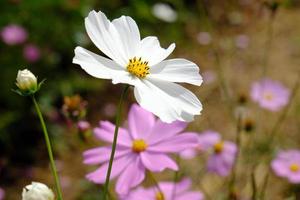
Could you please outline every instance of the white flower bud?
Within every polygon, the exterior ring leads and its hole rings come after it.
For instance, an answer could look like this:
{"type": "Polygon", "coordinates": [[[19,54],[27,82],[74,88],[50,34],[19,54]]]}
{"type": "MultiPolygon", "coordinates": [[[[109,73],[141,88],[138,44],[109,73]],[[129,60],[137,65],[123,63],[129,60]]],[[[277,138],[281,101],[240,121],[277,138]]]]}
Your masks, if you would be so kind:
{"type": "Polygon", "coordinates": [[[54,194],[51,189],[48,188],[45,184],[37,182],[32,182],[32,184],[31,185],[27,185],[24,189],[23,187],[22,198],[22,200],[54,200],[55,198],[54,194]]]}
{"type": "Polygon", "coordinates": [[[19,89],[23,92],[30,92],[30,91],[34,92],[36,91],[38,86],[37,83],[37,79],[34,74],[29,71],[30,70],[25,69],[23,70],[19,70],[17,75],[16,84],[19,89]]]}

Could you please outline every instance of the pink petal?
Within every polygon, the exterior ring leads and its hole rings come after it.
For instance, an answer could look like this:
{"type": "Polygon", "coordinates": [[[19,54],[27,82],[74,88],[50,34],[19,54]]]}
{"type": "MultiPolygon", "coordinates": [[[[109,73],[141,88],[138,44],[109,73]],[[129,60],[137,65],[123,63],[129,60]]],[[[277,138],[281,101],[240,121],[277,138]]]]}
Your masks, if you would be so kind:
{"type": "Polygon", "coordinates": [[[190,149],[186,149],[180,152],[180,157],[183,159],[192,159],[196,157],[197,153],[196,149],[194,148],[188,148],[190,149]]]}
{"type": "Polygon", "coordinates": [[[170,153],[174,153],[182,151],[188,148],[196,147],[198,143],[198,138],[196,134],[190,133],[185,133],[173,137],[167,140],[162,141],[154,145],[149,146],[147,149],[148,151],[157,152],[170,153]]]}
{"type": "MultiPolygon", "coordinates": [[[[112,179],[119,175],[129,163],[133,160],[131,155],[128,155],[124,156],[114,160],[112,170],[110,179],[112,179]]],[[[95,183],[99,183],[101,184],[105,182],[108,167],[108,163],[105,163],[99,168],[95,171],[88,174],[86,176],[87,179],[95,183]]]]}
{"type": "Polygon", "coordinates": [[[297,173],[293,173],[293,172],[289,174],[288,179],[291,183],[299,184],[300,182],[300,173],[299,172],[297,173]]]}
{"type": "Polygon", "coordinates": [[[198,135],[198,140],[200,148],[205,151],[209,149],[215,144],[221,140],[220,134],[217,132],[210,130],[208,130],[198,135]]]}
{"type": "Polygon", "coordinates": [[[180,181],[180,182],[176,184],[176,190],[178,193],[182,193],[182,192],[186,191],[191,187],[192,183],[191,179],[187,178],[184,178],[184,179],[180,181]]]}
{"type": "MultiPolygon", "coordinates": [[[[95,128],[94,131],[94,135],[99,139],[107,142],[112,143],[114,134],[115,125],[108,121],[101,121],[100,124],[100,128],[95,128]]],[[[120,127],[119,130],[117,144],[129,147],[131,146],[132,140],[126,129],[124,129],[120,127]]]]}
{"type": "Polygon", "coordinates": [[[153,114],[151,112],[147,111],[141,107],[136,104],[133,104],[130,109],[128,116],[128,122],[130,133],[132,137],[132,138],[137,139],[144,138],[143,136],[147,135],[148,133],[152,128],[155,122],[155,118],[153,114]]]}
{"type": "Polygon", "coordinates": [[[203,194],[200,192],[187,192],[182,194],[181,194],[177,196],[176,195],[176,200],[203,200],[204,198],[203,194]]]}
{"type": "Polygon", "coordinates": [[[134,187],[141,183],[144,180],[145,176],[145,169],[138,156],[136,156],[129,164],[122,173],[118,179],[116,185],[116,192],[119,194],[123,195],[128,194],[129,190],[134,187]]]}
{"type": "Polygon", "coordinates": [[[158,119],[155,124],[148,136],[146,140],[150,143],[148,144],[154,144],[161,141],[165,140],[179,133],[185,129],[187,125],[187,123],[181,121],[177,121],[167,124],[169,123],[165,123],[158,119]]]}
{"type": "Polygon", "coordinates": [[[167,168],[174,170],[178,170],[178,166],[177,165],[171,158],[164,154],[153,153],[147,152],[146,151],[141,153],[140,154],[142,161],[142,162],[147,169],[154,172],[160,172],[167,168]]]}
{"type": "MultiPolygon", "coordinates": [[[[92,165],[95,164],[100,164],[109,160],[110,158],[111,151],[111,147],[109,146],[105,146],[107,147],[101,147],[95,148],[88,150],[83,153],[84,159],[84,164],[92,165]]],[[[131,152],[131,150],[125,147],[117,147],[114,158],[116,159],[126,154],[131,152]]]]}

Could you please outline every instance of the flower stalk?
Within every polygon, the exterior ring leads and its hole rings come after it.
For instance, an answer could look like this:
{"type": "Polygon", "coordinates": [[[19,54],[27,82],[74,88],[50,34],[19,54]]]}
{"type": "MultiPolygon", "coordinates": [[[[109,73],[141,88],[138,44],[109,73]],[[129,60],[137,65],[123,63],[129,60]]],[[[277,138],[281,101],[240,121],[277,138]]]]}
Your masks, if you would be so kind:
{"type": "Polygon", "coordinates": [[[122,111],[122,107],[123,103],[128,91],[129,87],[129,85],[126,85],[122,92],[121,97],[119,101],[115,123],[114,138],[113,137],[112,149],[110,157],[109,164],[106,176],[106,179],[103,190],[103,200],[106,200],[108,191],[110,178],[112,167],[116,149],[118,135],[121,118],[122,111]]]}
{"type": "Polygon", "coordinates": [[[48,133],[41,111],[37,102],[34,95],[31,96],[33,102],[41,124],[45,139],[47,149],[50,162],[50,165],[53,176],[55,183],[56,190],[58,198],[58,200],[63,200],[60,183],[56,168],[52,150],[52,148],[48,133]]]}

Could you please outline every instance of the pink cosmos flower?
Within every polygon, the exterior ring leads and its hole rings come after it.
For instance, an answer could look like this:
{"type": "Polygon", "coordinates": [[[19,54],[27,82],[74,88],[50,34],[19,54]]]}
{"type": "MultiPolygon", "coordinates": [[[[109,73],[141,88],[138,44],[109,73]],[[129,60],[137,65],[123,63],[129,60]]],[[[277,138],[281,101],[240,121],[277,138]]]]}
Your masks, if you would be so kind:
{"type": "Polygon", "coordinates": [[[211,33],[205,32],[200,32],[199,34],[198,32],[197,38],[197,42],[198,40],[199,44],[204,45],[209,45],[211,42],[212,38],[210,34],[211,33]]]}
{"type": "MultiPolygon", "coordinates": [[[[210,155],[207,163],[207,167],[208,171],[213,172],[221,176],[225,176],[229,175],[230,172],[233,165],[234,164],[237,151],[237,146],[233,142],[227,141],[223,141],[220,136],[220,134],[214,131],[208,130],[199,135],[198,136],[198,143],[197,147],[193,149],[189,149],[189,151],[195,150],[193,151],[196,151],[192,154],[196,155],[196,152],[200,152],[206,151],[206,152],[210,153],[210,155]]],[[[188,157],[186,152],[182,151],[184,152],[181,152],[181,157],[186,158],[188,157]]],[[[191,152],[190,155],[192,155],[191,152]]]]}
{"type": "Polygon", "coordinates": [[[204,84],[208,84],[213,83],[216,79],[216,75],[214,71],[210,70],[207,70],[202,73],[203,78],[203,82],[204,84]]]}
{"type": "Polygon", "coordinates": [[[267,109],[271,111],[277,111],[288,104],[289,100],[290,93],[289,89],[285,87],[279,82],[271,80],[266,78],[260,81],[252,83],[251,94],[251,96],[252,100],[256,102],[263,108],[267,109]]]}
{"type": "MultiPolygon", "coordinates": [[[[185,129],[187,124],[184,122],[176,121],[169,124],[155,118],[153,114],[134,104],[129,111],[128,120],[128,129],[122,128],[119,129],[119,133],[115,157],[113,164],[111,177],[112,179],[118,177],[116,185],[116,191],[120,194],[126,194],[129,190],[142,182],[145,177],[145,170],[149,170],[155,172],[160,172],[167,168],[174,170],[178,170],[178,165],[166,154],[171,153],[178,153],[186,148],[195,146],[197,142],[197,135],[190,133],[178,134],[185,129]]],[[[95,148],[84,152],[84,163],[92,165],[97,164],[102,164],[100,168],[86,176],[86,178],[96,183],[104,184],[111,150],[111,145],[108,146],[95,148]]],[[[94,129],[95,136],[101,140],[112,144],[115,126],[111,123],[107,121],[100,121],[100,127],[94,129]]]]}
{"type": "Polygon", "coordinates": [[[248,36],[243,34],[236,36],[235,40],[235,44],[237,48],[241,49],[245,49],[249,46],[249,42],[250,40],[248,36]]]}
{"type": "Polygon", "coordinates": [[[170,182],[162,182],[158,183],[160,191],[157,187],[148,188],[140,187],[130,192],[125,198],[121,198],[121,200],[140,200],[144,199],[151,200],[202,200],[204,199],[204,195],[199,191],[188,191],[191,186],[191,180],[186,178],[187,179],[184,179],[178,183],[170,182]]]}
{"type": "Polygon", "coordinates": [[[180,156],[184,159],[190,159],[194,158],[197,154],[197,153],[201,153],[206,151],[212,148],[215,142],[215,141],[220,140],[220,136],[217,132],[209,130],[199,134],[195,133],[193,134],[197,134],[198,140],[197,146],[194,148],[185,149],[184,151],[180,152],[180,156]]]}
{"type": "Polygon", "coordinates": [[[1,187],[0,189],[0,200],[4,200],[5,196],[5,192],[1,187]]]}
{"type": "Polygon", "coordinates": [[[89,122],[84,120],[82,120],[78,122],[77,125],[78,128],[80,132],[84,132],[90,129],[91,126],[89,122]]]}
{"type": "Polygon", "coordinates": [[[271,167],[276,175],[278,176],[287,178],[291,183],[300,183],[300,151],[298,150],[286,150],[288,151],[283,151],[279,152],[275,159],[271,162],[271,167]]]}
{"type": "Polygon", "coordinates": [[[36,45],[32,44],[29,44],[25,46],[23,50],[23,55],[25,59],[29,62],[35,62],[39,60],[40,58],[40,50],[36,45]]]}
{"type": "Polygon", "coordinates": [[[1,32],[1,37],[4,42],[8,45],[13,45],[20,44],[26,41],[27,37],[27,33],[25,29],[18,25],[12,24],[3,28],[1,32]]]}

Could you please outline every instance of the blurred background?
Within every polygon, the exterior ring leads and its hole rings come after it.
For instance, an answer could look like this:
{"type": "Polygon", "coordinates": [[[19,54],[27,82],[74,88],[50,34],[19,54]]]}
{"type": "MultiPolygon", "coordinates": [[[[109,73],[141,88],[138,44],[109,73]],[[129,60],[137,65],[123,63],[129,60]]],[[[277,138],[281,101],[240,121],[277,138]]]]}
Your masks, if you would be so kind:
{"type": "MultiPolygon", "coordinates": [[[[252,162],[257,162],[257,185],[262,184],[264,175],[268,169],[268,161],[279,148],[299,148],[300,140],[300,104],[299,95],[295,97],[280,127],[276,147],[272,149],[265,148],[264,130],[270,130],[281,115],[262,110],[248,98],[251,84],[265,75],[280,82],[291,90],[295,84],[300,66],[300,2],[296,0],[269,1],[249,0],[170,0],[166,1],[144,0],[42,0],[1,0],[0,13],[0,68],[0,186],[5,192],[4,199],[13,200],[20,199],[22,188],[32,181],[39,181],[54,186],[48,164],[48,158],[39,122],[30,98],[22,97],[11,91],[15,86],[16,73],[19,69],[28,68],[41,80],[46,79],[37,97],[45,116],[55,151],[55,154],[66,200],[93,200],[99,198],[99,187],[85,180],[85,174],[95,168],[82,165],[82,151],[101,144],[92,136],[92,128],[98,125],[99,120],[114,120],[117,103],[122,89],[122,85],[112,85],[110,81],[96,79],[84,73],[78,65],[72,64],[75,46],[82,46],[94,52],[102,54],[91,42],[85,31],[84,20],[90,10],[102,10],[110,20],[126,14],[135,19],[140,29],[142,37],[153,35],[158,36],[163,47],[167,47],[172,42],[176,42],[176,50],[170,57],[181,57],[191,60],[199,65],[205,83],[200,87],[189,87],[200,99],[204,106],[203,114],[188,126],[188,130],[200,132],[209,129],[215,130],[228,140],[235,140],[236,121],[234,113],[242,107],[248,111],[242,143],[246,146],[243,150],[237,173],[239,187],[237,199],[250,199],[251,187],[250,175],[252,162]],[[251,148],[247,148],[248,141],[257,130],[259,141],[251,148]]],[[[182,162],[182,174],[193,178],[195,189],[202,190],[207,195],[207,199],[224,199],[227,178],[222,178],[205,172],[204,158],[182,162]]],[[[267,199],[287,199],[292,191],[300,191],[297,186],[293,186],[271,174],[269,186],[266,190],[267,199]]],[[[131,92],[126,103],[123,117],[125,121],[128,109],[134,98],[131,92]]],[[[171,172],[156,175],[158,179],[169,180],[171,172]]]]}

